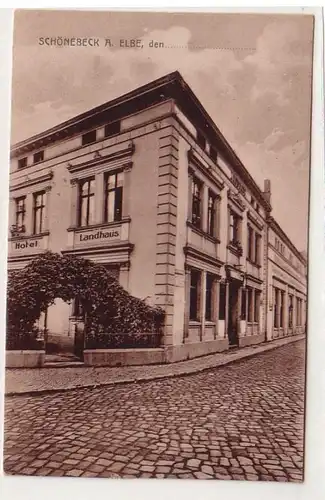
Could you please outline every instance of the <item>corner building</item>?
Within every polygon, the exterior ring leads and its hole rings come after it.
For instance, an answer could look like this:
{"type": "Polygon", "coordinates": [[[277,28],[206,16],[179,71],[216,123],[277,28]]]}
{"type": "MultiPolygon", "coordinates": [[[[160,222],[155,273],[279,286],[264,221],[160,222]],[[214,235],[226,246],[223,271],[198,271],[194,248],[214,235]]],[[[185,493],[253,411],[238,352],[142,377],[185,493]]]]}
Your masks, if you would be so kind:
{"type": "MultiPolygon", "coordinates": [[[[51,250],[90,259],[105,266],[116,275],[121,285],[132,294],[166,309],[166,320],[163,341],[166,361],[170,362],[270,340],[276,336],[302,333],[305,323],[306,281],[306,261],[271,217],[270,182],[266,180],[263,192],[256,183],[179,73],[175,72],[13,146],[11,153],[9,242],[8,266],[10,270],[20,269],[41,252],[51,250]],[[274,327],[273,312],[279,310],[277,290],[286,291],[282,309],[288,308],[292,297],[297,313],[283,315],[286,328],[274,327]],[[294,277],[273,241],[277,233],[290,249],[300,270],[294,277]]],[[[78,304],[68,305],[58,299],[41,321],[46,324],[51,340],[73,351],[75,322],[80,321],[78,304]]]]}

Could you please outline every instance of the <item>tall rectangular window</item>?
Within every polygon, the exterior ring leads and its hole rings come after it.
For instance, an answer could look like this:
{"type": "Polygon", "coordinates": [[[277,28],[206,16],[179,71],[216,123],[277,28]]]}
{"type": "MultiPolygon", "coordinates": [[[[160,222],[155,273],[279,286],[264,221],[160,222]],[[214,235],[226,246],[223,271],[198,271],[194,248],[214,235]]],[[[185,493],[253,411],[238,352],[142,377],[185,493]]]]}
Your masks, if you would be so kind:
{"type": "Polygon", "coordinates": [[[240,218],[235,212],[231,211],[230,212],[230,220],[229,237],[230,243],[237,245],[240,243],[240,218]]]}
{"type": "Polygon", "coordinates": [[[97,136],[97,129],[90,131],[82,135],[82,145],[87,145],[96,142],[97,136]]]}
{"type": "Polygon", "coordinates": [[[105,175],[105,204],[104,211],[105,215],[104,218],[105,222],[121,221],[122,215],[123,186],[124,176],[123,171],[118,173],[110,174],[105,175]]]}
{"type": "Polygon", "coordinates": [[[284,293],[281,289],[280,294],[280,311],[279,315],[280,323],[279,327],[282,328],[283,328],[284,324],[284,293]]]}
{"type": "Polygon", "coordinates": [[[209,321],[212,321],[213,301],[213,292],[214,280],[214,276],[210,274],[207,274],[206,279],[206,300],[205,315],[205,319],[209,321]]]}
{"type": "Polygon", "coordinates": [[[201,273],[196,270],[191,270],[190,293],[190,320],[199,321],[200,301],[200,291],[201,273]]]}
{"type": "Polygon", "coordinates": [[[278,328],[278,305],[277,296],[278,298],[277,290],[274,286],[273,288],[273,292],[274,316],[274,328],[278,328]]]}
{"type": "Polygon", "coordinates": [[[217,210],[217,200],[215,195],[210,191],[209,190],[208,199],[208,211],[207,218],[208,216],[207,227],[207,231],[210,236],[215,237],[216,235],[217,210]]]}
{"type": "Polygon", "coordinates": [[[43,232],[44,230],[45,206],[45,192],[43,191],[41,192],[35,193],[33,197],[33,234],[39,234],[43,232]]]}
{"type": "Polygon", "coordinates": [[[79,183],[79,195],[78,218],[78,226],[83,227],[88,226],[94,223],[95,217],[95,181],[94,177],[89,179],[83,180],[79,183]]]}
{"type": "Polygon", "coordinates": [[[253,290],[249,288],[248,288],[247,292],[248,312],[248,317],[247,319],[249,323],[253,322],[253,290]]]}
{"type": "Polygon", "coordinates": [[[241,320],[246,320],[246,296],[247,292],[246,289],[242,289],[241,307],[241,320]]]}
{"type": "Polygon", "coordinates": [[[200,182],[196,179],[193,179],[192,184],[192,212],[191,221],[196,227],[200,228],[201,226],[201,219],[202,205],[201,194],[202,186],[200,182]]]}
{"type": "Polygon", "coordinates": [[[199,131],[197,131],[197,142],[200,147],[204,150],[205,150],[206,146],[206,140],[204,135],[199,131]]]}
{"type": "Polygon", "coordinates": [[[254,249],[253,241],[254,233],[252,228],[249,224],[248,227],[248,259],[251,261],[253,261],[254,255],[253,249],[254,249]]]}
{"type": "Polygon", "coordinates": [[[260,265],[261,261],[261,235],[256,232],[255,235],[255,251],[254,262],[258,265],[260,265]]]}
{"type": "Polygon", "coordinates": [[[224,320],[225,319],[226,309],[226,286],[224,283],[220,283],[219,294],[219,318],[220,320],[224,320]]]}
{"type": "Polygon", "coordinates": [[[288,312],[288,324],[289,328],[292,328],[293,326],[293,296],[291,295],[289,295],[288,312]]]}
{"type": "Polygon", "coordinates": [[[255,290],[254,307],[254,322],[257,323],[259,322],[260,316],[260,296],[261,294],[259,290],[255,290]]]}
{"type": "Polygon", "coordinates": [[[20,197],[15,200],[16,208],[15,219],[15,223],[17,230],[24,228],[25,221],[26,207],[25,205],[26,201],[26,197],[24,196],[25,197],[20,197]]]}

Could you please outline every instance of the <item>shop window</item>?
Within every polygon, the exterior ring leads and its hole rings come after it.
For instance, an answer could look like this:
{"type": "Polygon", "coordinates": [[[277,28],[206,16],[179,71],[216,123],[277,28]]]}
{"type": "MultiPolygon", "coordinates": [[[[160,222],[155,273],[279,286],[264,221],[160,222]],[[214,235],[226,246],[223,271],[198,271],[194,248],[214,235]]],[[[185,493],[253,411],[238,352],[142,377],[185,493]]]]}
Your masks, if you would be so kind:
{"type": "Polygon", "coordinates": [[[241,308],[241,320],[246,320],[246,295],[247,293],[246,289],[242,289],[242,293],[241,308]]]}
{"type": "Polygon", "coordinates": [[[205,319],[212,322],[213,298],[214,275],[208,274],[207,274],[206,279],[206,300],[205,315],[205,319]]]}
{"type": "Polygon", "coordinates": [[[43,232],[44,231],[45,211],[45,195],[46,197],[45,190],[41,192],[35,193],[33,196],[33,234],[39,234],[43,232]]]}
{"type": "Polygon", "coordinates": [[[289,295],[288,312],[288,324],[289,328],[292,328],[293,326],[293,296],[291,295],[289,295]]]}
{"type": "Polygon", "coordinates": [[[224,283],[220,283],[219,294],[219,319],[221,320],[225,320],[226,310],[226,286],[224,283]]]}
{"type": "Polygon", "coordinates": [[[259,323],[260,317],[260,291],[256,290],[255,289],[254,300],[254,321],[255,323],[259,323]]]}
{"type": "Polygon", "coordinates": [[[78,227],[85,227],[90,225],[94,223],[95,217],[95,181],[94,177],[89,179],[83,180],[79,184],[79,193],[78,216],[78,227]]]}
{"type": "Polygon", "coordinates": [[[194,270],[191,271],[190,292],[190,320],[198,321],[200,320],[199,316],[200,308],[200,292],[201,272],[194,270]]]}
{"type": "Polygon", "coordinates": [[[254,322],[253,321],[253,291],[252,289],[248,289],[247,292],[247,302],[248,316],[247,321],[250,323],[254,322]]]}
{"type": "Polygon", "coordinates": [[[123,172],[117,172],[119,173],[107,174],[105,177],[105,204],[104,211],[105,215],[104,219],[106,223],[107,222],[120,221],[122,217],[123,186],[124,176],[123,172]]]}

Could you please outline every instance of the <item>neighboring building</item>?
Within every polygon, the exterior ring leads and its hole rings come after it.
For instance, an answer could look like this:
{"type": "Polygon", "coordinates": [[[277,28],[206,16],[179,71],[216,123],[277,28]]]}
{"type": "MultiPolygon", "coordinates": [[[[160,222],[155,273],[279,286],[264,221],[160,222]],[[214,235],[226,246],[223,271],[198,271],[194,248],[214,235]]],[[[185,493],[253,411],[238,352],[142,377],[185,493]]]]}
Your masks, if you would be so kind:
{"type": "MultiPolygon", "coordinates": [[[[35,256],[47,249],[87,258],[104,265],[116,275],[121,283],[131,294],[163,307],[166,312],[164,342],[168,362],[224,350],[231,346],[255,344],[282,335],[304,331],[306,294],[306,261],[271,217],[270,185],[268,180],[262,192],[179,73],[175,72],[15,145],[11,153],[10,201],[9,271],[22,268],[35,256]],[[272,321],[273,316],[279,317],[279,289],[286,292],[282,310],[292,311],[287,318],[283,312],[281,325],[272,321]],[[275,236],[294,257],[281,257],[274,240],[275,236]]],[[[67,346],[73,346],[74,324],[78,315],[78,303],[71,306],[58,300],[47,313],[47,325],[51,338],[67,346]]]]}

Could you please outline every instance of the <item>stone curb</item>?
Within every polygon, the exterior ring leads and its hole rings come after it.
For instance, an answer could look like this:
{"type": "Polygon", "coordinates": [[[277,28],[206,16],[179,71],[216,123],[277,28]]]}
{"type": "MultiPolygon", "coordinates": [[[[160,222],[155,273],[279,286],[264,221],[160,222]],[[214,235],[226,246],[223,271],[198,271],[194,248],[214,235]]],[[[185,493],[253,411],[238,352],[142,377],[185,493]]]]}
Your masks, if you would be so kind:
{"type": "MultiPolygon", "coordinates": [[[[179,372],[167,374],[157,374],[142,376],[117,379],[105,382],[79,385],[61,388],[30,390],[23,392],[5,392],[5,397],[36,396],[70,391],[82,389],[94,389],[100,387],[106,387],[114,385],[122,385],[136,383],[143,383],[155,380],[161,380],[184,376],[189,376],[196,373],[201,373],[205,371],[239,362],[245,359],[249,359],[255,356],[302,340],[307,340],[305,335],[296,336],[275,340],[276,344],[272,342],[255,347],[253,351],[248,352],[242,351],[237,352],[232,356],[230,353],[228,358],[217,361],[214,365],[203,366],[194,368],[185,369],[179,372]],[[278,341],[282,339],[282,343],[278,341]]],[[[164,366],[173,366],[171,364],[164,366]]]]}

